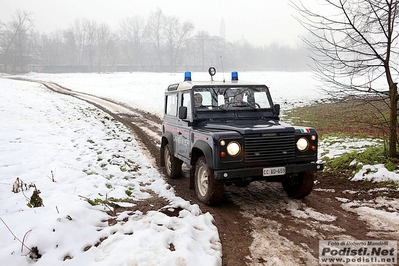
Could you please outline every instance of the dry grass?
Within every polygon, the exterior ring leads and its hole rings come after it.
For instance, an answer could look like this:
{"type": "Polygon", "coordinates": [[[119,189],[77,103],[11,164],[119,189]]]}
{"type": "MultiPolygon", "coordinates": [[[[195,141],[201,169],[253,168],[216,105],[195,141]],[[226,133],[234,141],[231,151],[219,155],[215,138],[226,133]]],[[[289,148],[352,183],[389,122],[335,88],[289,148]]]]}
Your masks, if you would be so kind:
{"type": "Polygon", "coordinates": [[[388,119],[389,108],[385,102],[379,101],[366,101],[354,98],[331,103],[327,103],[297,108],[289,111],[285,111],[282,120],[287,121],[295,125],[302,126],[307,126],[315,128],[318,132],[320,136],[333,134],[346,135],[357,137],[371,137],[386,138],[388,130],[386,119],[388,119]]]}

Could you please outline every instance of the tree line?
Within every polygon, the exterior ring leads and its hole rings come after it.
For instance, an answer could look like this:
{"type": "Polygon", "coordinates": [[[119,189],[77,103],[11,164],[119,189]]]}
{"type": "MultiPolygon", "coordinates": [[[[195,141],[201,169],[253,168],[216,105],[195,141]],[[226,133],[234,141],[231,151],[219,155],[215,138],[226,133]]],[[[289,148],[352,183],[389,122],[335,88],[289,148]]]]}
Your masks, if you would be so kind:
{"type": "Polygon", "coordinates": [[[106,23],[101,23],[83,18],[75,20],[68,28],[52,32],[48,34],[40,33],[35,29],[32,19],[33,14],[22,10],[17,10],[9,22],[0,22],[0,72],[11,73],[17,73],[29,71],[58,72],[101,72],[124,71],[166,71],[171,72],[188,70],[195,71],[203,71],[209,66],[223,67],[227,69],[246,70],[285,70],[289,71],[306,70],[308,61],[307,50],[304,45],[293,48],[288,45],[280,45],[276,43],[266,46],[256,46],[244,40],[233,42],[229,42],[218,36],[211,36],[207,31],[199,31],[194,33],[195,27],[191,21],[180,21],[179,17],[166,15],[158,8],[146,18],[139,16],[127,17],[121,20],[118,29],[114,30],[106,23]]]}

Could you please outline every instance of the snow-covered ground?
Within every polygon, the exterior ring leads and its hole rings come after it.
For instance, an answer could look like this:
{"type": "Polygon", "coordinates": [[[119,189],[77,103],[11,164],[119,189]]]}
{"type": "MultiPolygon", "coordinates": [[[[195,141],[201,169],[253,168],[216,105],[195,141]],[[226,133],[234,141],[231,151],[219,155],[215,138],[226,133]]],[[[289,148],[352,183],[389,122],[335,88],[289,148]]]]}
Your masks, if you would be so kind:
{"type": "MultiPolygon", "coordinates": [[[[209,213],[202,213],[199,207],[175,196],[174,192],[143,154],[136,141],[125,127],[105,113],[82,101],[52,92],[37,83],[0,79],[2,97],[0,104],[0,219],[0,259],[3,265],[29,265],[32,261],[28,258],[29,248],[36,247],[42,256],[35,265],[136,265],[139,261],[141,265],[221,265],[222,250],[218,232],[209,213]],[[109,216],[103,211],[113,208],[102,203],[111,197],[124,200],[123,206],[129,207],[134,211],[124,212],[119,216],[115,225],[108,227],[109,216]],[[144,213],[134,210],[134,201],[148,202],[150,207],[152,197],[164,197],[168,203],[161,209],[170,211],[179,210],[177,217],[155,209],[144,213]],[[35,188],[31,187],[26,191],[12,192],[17,177],[27,185],[34,184],[40,192],[44,207],[38,208],[28,208],[29,200],[35,188]],[[92,206],[88,199],[100,204],[92,206]]],[[[162,116],[163,92],[167,85],[181,81],[182,74],[157,73],[69,74],[50,74],[30,73],[22,77],[55,82],[70,89],[112,99],[162,116]]],[[[286,108],[307,104],[327,97],[317,90],[310,73],[259,72],[239,73],[240,79],[266,83],[270,88],[275,102],[286,108]]],[[[326,156],[335,156],[356,146],[361,141],[365,145],[373,145],[374,140],[348,140],[329,142],[325,139],[321,144],[321,152],[326,156]]],[[[207,75],[193,72],[193,79],[208,79],[207,75]]],[[[371,171],[375,180],[379,180],[379,171],[371,171]]],[[[398,180],[398,173],[391,173],[390,179],[398,180]]],[[[386,173],[381,173],[381,177],[386,178],[386,173]]]]}
{"type": "Polygon", "coordinates": [[[208,213],[201,213],[199,207],[175,196],[174,192],[145,156],[125,126],[113,120],[110,116],[85,102],[52,92],[36,83],[0,79],[2,94],[0,105],[0,203],[0,260],[2,265],[31,265],[28,248],[36,247],[42,256],[34,265],[137,265],[199,265],[221,265],[221,246],[217,229],[213,224],[213,217],[208,213]],[[107,200],[111,197],[132,203],[121,203],[134,209],[134,201],[147,201],[150,206],[152,197],[163,197],[170,203],[163,207],[169,211],[180,210],[177,217],[171,217],[156,209],[145,213],[138,211],[123,212],[114,226],[108,226],[108,215],[103,211],[113,207],[100,204],[92,206],[88,201],[107,200]],[[34,184],[45,207],[37,208],[27,207],[35,187],[16,193],[12,192],[17,178],[29,186],[34,184]]]}
{"type": "MultiPolygon", "coordinates": [[[[381,139],[373,139],[369,138],[363,139],[348,137],[342,138],[330,136],[326,139],[322,140],[319,147],[319,158],[332,158],[337,157],[345,153],[349,153],[355,151],[359,153],[363,152],[368,147],[379,145],[385,145],[381,139]]],[[[383,164],[368,165],[368,164],[363,165],[362,162],[357,162],[356,160],[351,163],[358,163],[363,166],[359,172],[355,173],[351,180],[354,181],[368,180],[373,182],[390,181],[399,182],[399,171],[388,171],[383,164]]]]}

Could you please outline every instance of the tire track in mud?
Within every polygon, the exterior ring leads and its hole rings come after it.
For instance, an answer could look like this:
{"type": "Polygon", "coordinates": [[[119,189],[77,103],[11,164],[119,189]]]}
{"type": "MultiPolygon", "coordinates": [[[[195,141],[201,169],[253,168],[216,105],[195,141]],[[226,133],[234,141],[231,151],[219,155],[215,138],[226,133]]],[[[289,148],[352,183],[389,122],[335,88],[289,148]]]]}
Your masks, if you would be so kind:
{"type": "Polygon", "coordinates": [[[250,218],[254,240],[250,247],[251,257],[251,265],[319,265],[319,240],[399,240],[399,227],[389,221],[384,221],[384,217],[378,217],[377,228],[371,224],[367,217],[359,215],[356,209],[366,203],[361,199],[354,207],[350,205],[344,206],[347,202],[357,202],[359,194],[364,193],[368,201],[373,202],[383,198],[388,202],[378,208],[386,209],[390,206],[390,213],[397,211],[399,207],[391,208],[395,203],[399,203],[397,199],[399,193],[397,189],[390,190],[392,195],[386,199],[380,193],[360,192],[356,182],[341,180],[337,177],[328,177],[324,174],[316,174],[317,182],[315,189],[310,195],[303,199],[291,199],[283,192],[281,184],[254,182],[245,189],[236,187],[229,188],[227,194],[236,205],[240,206],[241,211],[245,217],[250,218]],[[334,183],[332,187],[331,179],[334,183]]]}
{"type": "MultiPolygon", "coordinates": [[[[359,197],[359,193],[343,193],[349,189],[356,191],[360,190],[355,183],[343,179],[322,173],[316,173],[317,183],[313,192],[307,197],[301,200],[288,198],[280,183],[253,182],[245,189],[234,185],[228,186],[219,206],[211,207],[204,205],[197,200],[194,190],[189,190],[188,167],[183,163],[183,177],[179,179],[169,179],[168,183],[174,187],[177,195],[193,203],[198,204],[203,212],[209,212],[213,215],[219,234],[223,250],[223,265],[318,265],[319,240],[370,240],[375,239],[398,240],[399,228],[382,231],[376,230],[355,211],[355,207],[343,207],[344,200],[351,202],[375,198],[382,196],[378,194],[359,197]]],[[[75,92],[51,82],[39,82],[53,91],[73,96],[90,103],[110,114],[113,118],[123,123],[132,131],[143,150],[153,162],[160,172],[164,172],[159,166],[159,143],[161,135],[161,119],[147,112],[127,106],[117,102],[87,94],[75,92]]],[[[399,197],[399,191],[390,191],[392,197],[399,197]]]]}

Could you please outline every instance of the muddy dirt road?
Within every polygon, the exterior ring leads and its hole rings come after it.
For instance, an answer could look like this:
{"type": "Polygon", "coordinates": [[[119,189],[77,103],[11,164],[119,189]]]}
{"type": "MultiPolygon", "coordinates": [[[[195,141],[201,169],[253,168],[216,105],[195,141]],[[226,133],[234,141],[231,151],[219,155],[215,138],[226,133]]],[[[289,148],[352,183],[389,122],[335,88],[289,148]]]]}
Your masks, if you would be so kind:
{"type": "MultiPolygon", "coordinates": [[[[365,182],[351,182],[323,173],[317,173],[315,190],[306,199],[296,200],[287,197],[280,184],[259,182],[253,182],[247,188],[242,188],[232,185],[227,187],[221,205],[216,207],[208,207],[197,201],[194,190],[189,190],[188,169],[185,169],[185,177],[167,181],[172,185],[179,196],[200,206],[203,212],[210,212],[215,219],[215,224],[218,228],[223,248],[223,265],[319,265],[319,240],[399,240],[399,189],[392,187],[377,187],[365,182]]],[[[132,133],[141,144],[143,149],[153,161],[155,165],[159,165],[159,142],[161,135],[161,121],[157,116],[108,100],[85,94],[72,91],[50,82],[40,82],[46,87],[57,92],[70,95],[93,104],[108,113],[131,129],[132,133]]]]}

